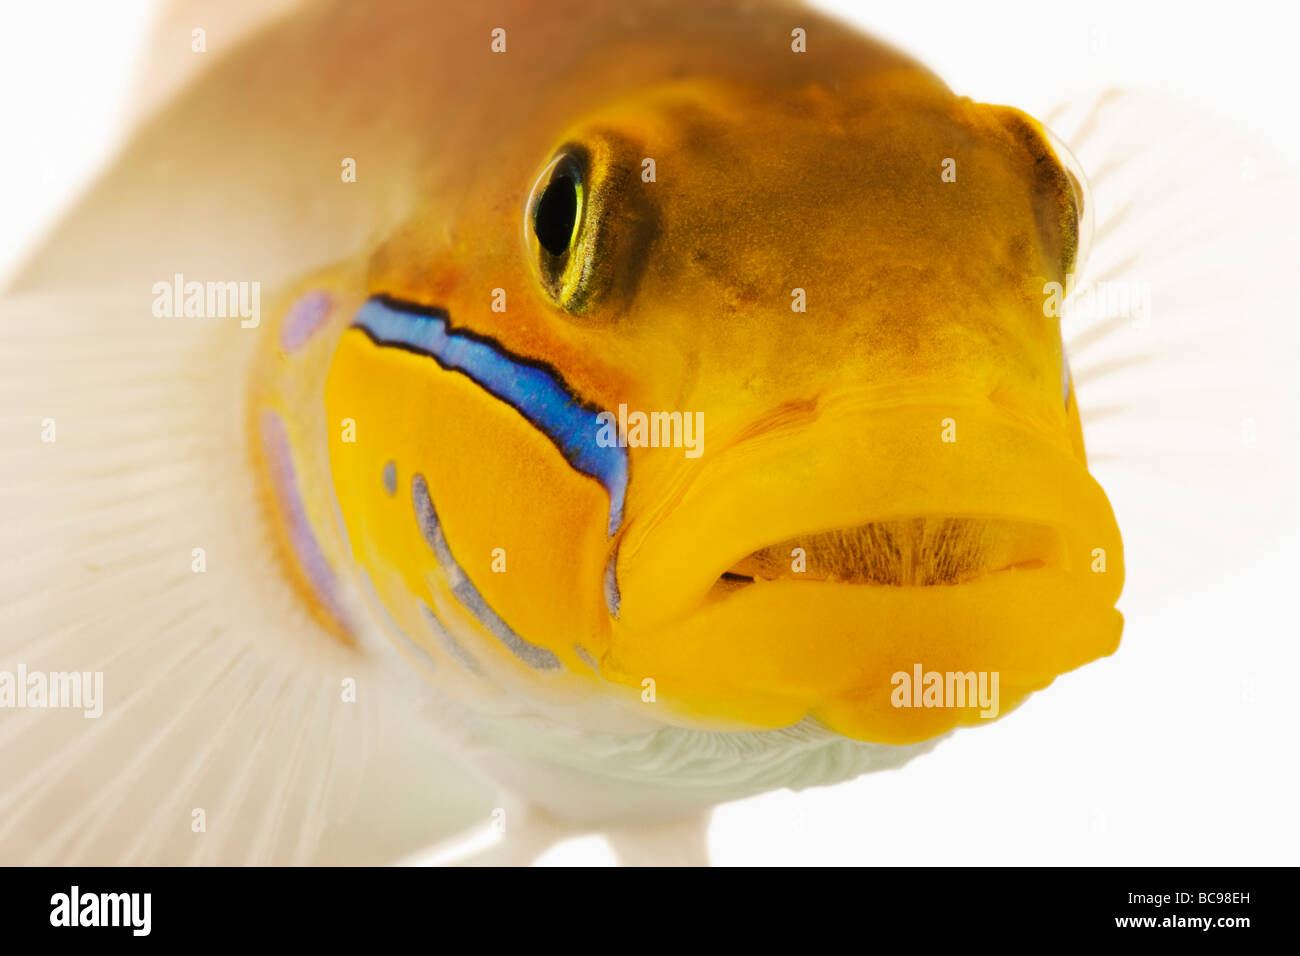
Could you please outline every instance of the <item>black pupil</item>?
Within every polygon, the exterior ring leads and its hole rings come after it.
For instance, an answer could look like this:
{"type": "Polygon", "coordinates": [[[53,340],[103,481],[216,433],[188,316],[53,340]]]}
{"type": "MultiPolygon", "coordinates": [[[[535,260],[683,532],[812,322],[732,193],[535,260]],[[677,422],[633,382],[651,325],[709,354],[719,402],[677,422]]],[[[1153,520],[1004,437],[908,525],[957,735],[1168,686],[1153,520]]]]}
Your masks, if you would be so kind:
{"type": "Polygon", "coordinates": [[[577,192],[576,181],[570,173],[558,173],[547,186],[538,202],[534,218],[534,231],[541,245],[553,256],[560,257],[567,249],[572,235],[577,213],[577,192]]]}

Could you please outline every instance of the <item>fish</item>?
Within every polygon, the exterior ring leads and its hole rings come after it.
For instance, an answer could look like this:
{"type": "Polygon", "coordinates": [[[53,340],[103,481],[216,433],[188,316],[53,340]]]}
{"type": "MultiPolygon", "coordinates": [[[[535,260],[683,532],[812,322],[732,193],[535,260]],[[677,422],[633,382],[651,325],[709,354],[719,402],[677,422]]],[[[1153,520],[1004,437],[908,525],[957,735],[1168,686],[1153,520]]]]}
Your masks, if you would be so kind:
{"type": "Polygon", "coordinates": [[[702,862],[710,808],[764,790],[825,785],[908,763],[956,729],[994,724],[1066,673],[1118,651],[1135,546],[1144,587],[1187,584],[1194,533],[1249,551],[1280,525],[1295,458],[1275,289],[1195,280],[1246,236],[1254,276],[1295,261],[1290,179],[1238,175],[1241,152],[1170,151],[1200,127],[1151,101],[1110,91],[1040,121],[1017,109],[963,98],[913,58],[805,6],[782,2],[443,5],[393,0],[379,5],[301,3],[257,26],[151,110],[101,178],[25,263],[0,303],[3,367],[4,661],[72,689],[101,687],[93,720],[83,707],[26,706],[0,716],[0,758],[19,771],[0,784],[0,860],[25,863],[376,863],[461,853],[477,863],[527,863],[568,833],[604,832],[624,862],[702,862]],[[1189,428],[1204,467],[1173,490],[1123,469],[1189,428]],[[1184,198],[1209,184],[1237,220],[1170,241],[1157,230],[1188,218],[1184,198]],[[1136,413],[1105,404],[1106,389],[1128,389],[1153,353],[1189,387],[1124,395],[1136,413]],[[1178,313],[1158,337],[1133,334],[1157,300],[1178,313]],[[1230,302],[1241,335],[1226,344],[1215,293],[1230,302]],[[1094,290],[1131,275],[1122,303],[1094,290]],[[470,833],[491,835],[493,847],[463,850],[470,833]]]}

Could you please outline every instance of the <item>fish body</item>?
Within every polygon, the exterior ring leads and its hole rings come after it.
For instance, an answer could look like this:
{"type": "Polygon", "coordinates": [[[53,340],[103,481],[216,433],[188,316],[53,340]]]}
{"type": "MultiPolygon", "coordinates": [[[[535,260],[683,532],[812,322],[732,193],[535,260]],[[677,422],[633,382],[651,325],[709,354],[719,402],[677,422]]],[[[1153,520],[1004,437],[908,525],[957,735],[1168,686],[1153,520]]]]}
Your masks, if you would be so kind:
{"type": "MultiPolygon", "coordinates": [[[[785,3],[436,5],[304,4],[227,53],[145,124],[91,193],[19,274],[11,302],[69,289],[81,304],[59,343],[42,340],[32,354],[58,368],[71,420],[87,435],[94,417],[76,368],[109,376],[123,405],[76,459],[93,477],[145,421],[170,444],[103,471],[137,476],[129,500],[158,506],[137,536],[143,547],[179,521],[176,539],[219,541],[220,574],[168,584],[149,633],[201,632],[292,688],[345,730],[266,733],[261,749],[321,757],[319,785],[276,790],[350,808],[314,814],[293,840],[272,819],[260,829],[269,858],[352,858],[377,817],[374,777],[395,769],[410,797],[393,819],[412,820],[448,774],[489,778],[556,818],[601,826],[674,819],[747,792],[830,782],[906,761],[956,726],[988,724],[1063,673],[1117,649],[1125,552],[1107,495],[1089,471],[1078,402],[1052,295],[1083,267],[1092,201],[1077,161],[1026,113],[963,99],[917,62],[818,13],[785,3]],[[212,283],[258,283],[265,311],[236,321],[156,308],[157,296],[212,283]],[[378,709],[411,706],[374,727],[342,714],[351,681],[378,709]],[[338,734],[364,738],[350,764],[338,734]],[[111,334],[111,369],[93,360],[111,334]],[[344,818],[356,839],[329,841],[344,818]],[[111,315],[96,338],[86,314],[111,315]]],[[[136,586],[104,617],[102,579],[81,582],[86,615],[112,634],[126,629],[149,588],[133,553],[113,555],[136,586]]],[[[96,834],[76,844],[94,859],[171,854],[172,844],[120,846],[96,834]]],[[[227,760],[241,751],[205,717],[190,730],[227,760]]],[[[212,756],[167,797],[182,807],[222,761],[212,756]]],[[[384,845],[412,850],[434,837],[423,820],[384,845]]],[[[145,668],[118,675],[146,696],[162,677],[145,668]]],[[[52,633],[44,604],[21,622],[26,634],[52,633]]],[[[30,510],[49,512],[33,481],[30,510]]]]}

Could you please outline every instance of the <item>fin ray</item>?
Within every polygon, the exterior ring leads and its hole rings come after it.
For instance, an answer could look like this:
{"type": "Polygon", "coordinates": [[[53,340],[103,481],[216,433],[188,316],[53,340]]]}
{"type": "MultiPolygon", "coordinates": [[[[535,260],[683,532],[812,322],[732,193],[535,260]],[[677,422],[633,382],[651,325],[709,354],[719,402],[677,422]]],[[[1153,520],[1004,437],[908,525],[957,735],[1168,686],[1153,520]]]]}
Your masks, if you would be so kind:
{"type": "Polygon", "coordinates": [[[1189,587],[1258,552],[1297,520],[1291,494],[1300,475],[1294,414],[1300,395],[1291,365],[1300,344],[1288,299],[1300,250],[1294,223],[1300,220],[1300,194],[1293,171],[1259,144],[1162,95],[1109,90],[1052,111],[1051,129],[1070,147],[1090,181],[1096,226],[1091,258],[1077,282],[1063,326],[1092,470],[1110,496],[1125,540],[1127,580],[1122,607],[1189,587]]]}
{"type": "Polygon", "coordinates": [[[420,712],[426,702],[408,679],[368,652],[344,646],[317,625],[279,571],[250,462],[244,389],[258,332],[222,321],[158,319],[137,289],[107,287],[69,292],[35,292],[0,298],[0,568],[0,671],[103,673],[103,715],[93,719],[69,708],[0,708],[0,764],[12,769],[0,779],[0,860],[12,863],[378,863],[414,853],[488,817],[496,793],[420,712]],[[356,681],[356,703],[342,701],[343,679],[356,681]],[[197,546],[207,551],[202,574],[190,567],[197,546]],[[191,830],[193,810],[205,811],[206,831],[191,830]],[[55,441],[41,441],[45,419],[55,420],[55,441]]]}

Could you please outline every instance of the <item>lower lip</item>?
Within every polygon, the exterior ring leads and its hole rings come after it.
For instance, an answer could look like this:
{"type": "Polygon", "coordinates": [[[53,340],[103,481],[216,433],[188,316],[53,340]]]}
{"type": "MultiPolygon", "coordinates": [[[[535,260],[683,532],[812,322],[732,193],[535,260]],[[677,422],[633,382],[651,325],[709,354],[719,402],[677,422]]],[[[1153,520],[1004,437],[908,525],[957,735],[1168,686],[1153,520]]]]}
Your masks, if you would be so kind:
{"type": "Polygon", "coordinates": [[[686,715],[723,708],[759,727],[784,727],[809,715],[831,721],[831,728],[852,737],[900,742],[934,735],[887,711],[893,673],[910,670],[918,662],[939,671],[998,671],[1005,692],[1039,689],[1058,675],[1116,650],[1122,625],[1122,616],[1075,574],[1055,569],[999,572],[962,585],[921,587],[864,587],[824,582],[759,582],[650,634],[616,627],[602,672],[612,680],[637,685],[647,675],[654,676],[660,698],[686,715]]]}

